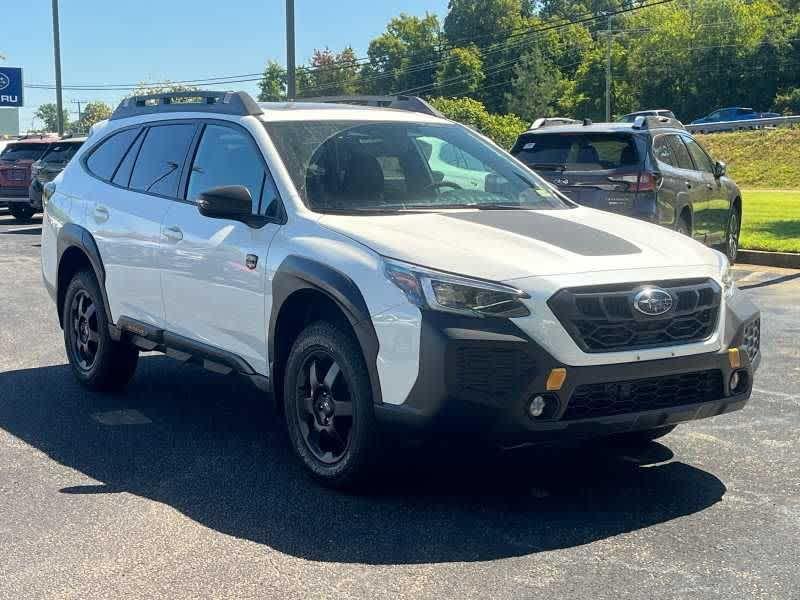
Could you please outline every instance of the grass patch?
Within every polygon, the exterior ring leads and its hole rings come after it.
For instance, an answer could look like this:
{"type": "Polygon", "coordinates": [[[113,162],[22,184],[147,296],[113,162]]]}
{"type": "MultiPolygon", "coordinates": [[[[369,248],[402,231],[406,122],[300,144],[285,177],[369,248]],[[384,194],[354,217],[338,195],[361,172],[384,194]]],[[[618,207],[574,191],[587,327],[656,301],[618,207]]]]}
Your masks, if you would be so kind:
{"type": "Polygon", "coordinates": [[[800,127],[782,127],[774,129],[707,134],[695,136],[715,159],[728,163],[728,175],[742,188],[764,188],[794,190],[800,187],[800,127]]]}
{"type": "Polygon", "coordinates": [[[792,191],[771,191],[743,190],[742,194],[744,207],[740,240],[740,246],[744,249],[789,252],[800,252],[800,190],[792,191]]]}

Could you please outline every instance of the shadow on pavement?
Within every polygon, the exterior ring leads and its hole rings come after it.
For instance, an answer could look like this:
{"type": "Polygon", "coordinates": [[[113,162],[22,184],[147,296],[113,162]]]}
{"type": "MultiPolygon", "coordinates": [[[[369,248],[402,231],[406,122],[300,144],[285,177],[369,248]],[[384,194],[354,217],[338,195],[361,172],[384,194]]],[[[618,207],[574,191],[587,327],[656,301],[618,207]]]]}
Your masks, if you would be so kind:
{"type": "Polygon", "coordinates": [[[320,561],[392,564],[491,560],[580,545],[701,511],[719,501],[727,489],[714,475],[675,460],[667,448],[655,442],[632,457],[626,449],[602,447],[526,451],[487,458],[456,451],[422,449],[404,450],[401,459],[383,469],[364,496],[328,491],[309,480],[291,454],[281,424],[268,400],[244,381],[217,376],[158,357],[142,357],[137,375],[124,396],[85,393],[74,381],[67,365],[0,373],[0,427],[62,463],[95,479],[99,483],[60,489],[66,494],[99,494],[128,492],[168,504],[198,522],[219,532],[260,543],[291,555],[320,561]]]}

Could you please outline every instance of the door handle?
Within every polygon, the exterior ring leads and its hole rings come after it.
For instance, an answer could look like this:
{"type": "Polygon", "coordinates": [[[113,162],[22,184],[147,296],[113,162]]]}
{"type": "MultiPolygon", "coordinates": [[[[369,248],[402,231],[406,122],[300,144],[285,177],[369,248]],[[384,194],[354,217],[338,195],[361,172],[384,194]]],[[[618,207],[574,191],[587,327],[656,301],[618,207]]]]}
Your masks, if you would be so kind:
{"type": "Polygon", "coordinates": [[[176,226],[172,226],[164,229],[162,234],[169,240],[177,242],[183,240],[183,233],[180,227],[176,226]]]}
{"type": "Polygon", "coordinates": [[[94,212],[94,220],[99,223],[103,223],[109,220],[109,211],[107,207],[101,205],[95,207],[94,212]]]}
{"type": "Polygon", "coordinates": [[[690,181],[686,181],[685,184],[688,189],[691,189],[692,187],[692,185],[690,181]]]}
{"type": "Polygon", "coordinates": [[[706,186],[708,190],[713,190],[714,188],[715,187],[711,184],[707,183],[706,186]]]}

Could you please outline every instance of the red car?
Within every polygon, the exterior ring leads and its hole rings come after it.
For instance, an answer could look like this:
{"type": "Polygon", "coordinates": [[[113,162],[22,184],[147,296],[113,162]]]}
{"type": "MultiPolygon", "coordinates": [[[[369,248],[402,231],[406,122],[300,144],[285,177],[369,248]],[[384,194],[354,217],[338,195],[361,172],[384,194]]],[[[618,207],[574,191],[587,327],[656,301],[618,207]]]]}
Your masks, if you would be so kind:
{"type": "Polygon", "coordinates": [[[30,137],[9,143],[0,154],[0,206],[7,205],[12,215],[19,221],[25,221],[31,218],[34,212],[29,202],[28,192],[31,181],[31,164],[41,158],[53,142],[59,141],[57,137],[42,136],[40,137],[30,137]]]}

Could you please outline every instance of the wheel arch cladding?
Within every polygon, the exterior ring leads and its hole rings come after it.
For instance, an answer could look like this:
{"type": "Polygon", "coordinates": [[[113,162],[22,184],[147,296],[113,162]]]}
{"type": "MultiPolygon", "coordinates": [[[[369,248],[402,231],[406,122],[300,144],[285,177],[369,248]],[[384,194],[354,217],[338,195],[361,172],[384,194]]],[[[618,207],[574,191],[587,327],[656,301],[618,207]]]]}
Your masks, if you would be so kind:
{"type": "Polygon", "coordinates": [[[63,329],[63,309],[66,291],[74,274],[84,268],[90,268],[96,277],[101,291],[103,304],[107,315],[111,315],[105,288],[105,271],[96,242],[89,231],[75,224],[70,223],[65,225],[59,232],[57,246],[58,265],[57,270],[57,306],[59,322],[63,329]]]}
{"type": "Polygon", "coordinates": [[[341,321],[352,330],[361,349],[367,367],[374,403],[381,403],[382,399],[377,368],[378,340],[366,303],[357,285],[345,274],[327,265],[307,258],[290,255],[280,265],[276,271],[272,283],[273,302],[269,323],[269,335],[268,340],[272,386],[279,406],[282,400],[283,367],[292,343],[304,326],[314,320],[325,318],[341,321]]]}

